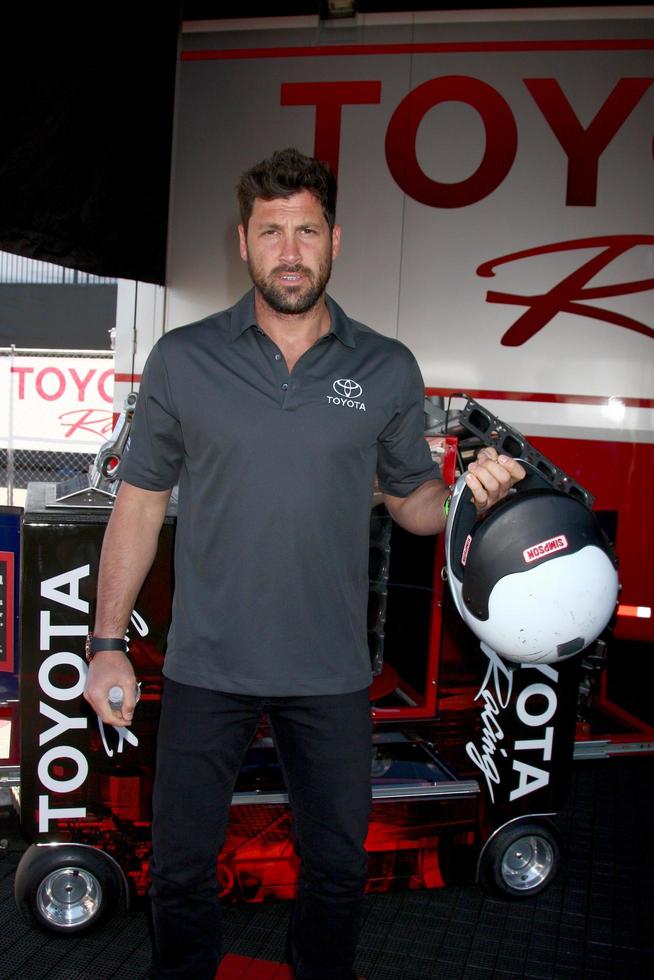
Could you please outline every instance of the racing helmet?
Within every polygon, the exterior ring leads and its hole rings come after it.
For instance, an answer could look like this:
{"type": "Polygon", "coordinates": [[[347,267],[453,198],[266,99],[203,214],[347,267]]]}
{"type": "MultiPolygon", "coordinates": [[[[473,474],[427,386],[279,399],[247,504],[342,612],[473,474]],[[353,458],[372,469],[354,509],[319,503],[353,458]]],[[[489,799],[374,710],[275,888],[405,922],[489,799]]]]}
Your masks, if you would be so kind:
{"type": "Polygon", "coordinates": [[[454,488],[447,524],[445,540],[448,582],[459,615],[482,642],[506,660],[522,663],[552,663],[571,657],[591,644],[606,627],[615,610],[618,593],[617,559],[593,512],[579,499],[551,488],[522,460],[529,475],[515,486],[508,496],[479,517],[463,474],[454,488]]]}

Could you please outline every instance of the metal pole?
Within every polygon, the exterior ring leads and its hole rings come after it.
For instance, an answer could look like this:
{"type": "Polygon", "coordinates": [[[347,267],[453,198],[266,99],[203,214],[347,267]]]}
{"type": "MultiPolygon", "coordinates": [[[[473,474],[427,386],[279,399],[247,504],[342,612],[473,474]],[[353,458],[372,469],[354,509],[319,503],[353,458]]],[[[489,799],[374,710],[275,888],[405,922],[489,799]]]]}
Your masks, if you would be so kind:
{"type": "Polygon", "coordinates": [[[13,435],[14,410],[13,387],[13,376],[12,369],[14,365],[15,345],[11,345],[10,361],[8,379],[8,395],[9,399],[8,422],[7,455],[7,505],[13,505],[14,473],[14,458],[13,435]]]}

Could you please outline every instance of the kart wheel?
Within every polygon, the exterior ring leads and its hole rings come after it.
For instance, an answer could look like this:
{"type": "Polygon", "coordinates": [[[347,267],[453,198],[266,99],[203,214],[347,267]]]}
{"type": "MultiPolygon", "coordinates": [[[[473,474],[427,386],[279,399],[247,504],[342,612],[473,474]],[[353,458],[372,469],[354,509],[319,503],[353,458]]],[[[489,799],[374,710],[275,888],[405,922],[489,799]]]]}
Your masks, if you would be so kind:
{"type": "Polygon", "coordinates": [[[49,931],[71,934],[90,929],[105,915],[114,908],[122,886],[117,873],[108,857],[93,848],[70,845],[50,846],[30,846],[23,856],[15,874],[15,898],[20,911],[28,923],[49,931]]]}
{"type": "Polygon", "coordinates": [[[530,821],[508,825],[500,830],[487,842],[480,861],[479,880],[486,889],[510,898],[531,897],[547,887],[554,878],[560,863],[560,847],[555,829],[547,822],[530,821]]]}

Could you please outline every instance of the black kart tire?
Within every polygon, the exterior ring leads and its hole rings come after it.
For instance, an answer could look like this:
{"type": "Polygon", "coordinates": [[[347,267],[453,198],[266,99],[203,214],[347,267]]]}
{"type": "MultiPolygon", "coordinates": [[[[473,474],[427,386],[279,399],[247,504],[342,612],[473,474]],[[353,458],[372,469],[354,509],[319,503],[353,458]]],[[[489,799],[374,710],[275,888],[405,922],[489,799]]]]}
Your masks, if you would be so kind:
{"type": "Polygon", "coordinates": [[[28,924],[50,932],[69,934],[78,933],[92,928],[116,906],[121,887],[119,876],[109,859],[95,848],[72,845],[41,846],[31,845],[24,854],[16,870],[14,890],[18,908],[28,924]]]}
{"type": "Polygon", "coordinates": [[[479,873],[479,881],[486,890],[492,893],[515,899],[532,897],[548,886],[556,875],[560,864],[561,852],[558,833],[548,821],[531,820],[511,824],[501,829],[487,842],[481,857],[479,873]]]}

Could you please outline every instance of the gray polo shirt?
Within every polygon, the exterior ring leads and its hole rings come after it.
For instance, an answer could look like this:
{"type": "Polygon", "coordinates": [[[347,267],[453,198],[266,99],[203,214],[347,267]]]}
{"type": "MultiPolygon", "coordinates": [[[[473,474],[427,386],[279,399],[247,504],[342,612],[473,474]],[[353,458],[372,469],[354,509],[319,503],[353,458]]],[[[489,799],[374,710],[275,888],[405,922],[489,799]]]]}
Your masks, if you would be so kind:
{"type": "Polygon", "coordinates": [[[269,696],[348,693],[368,686],[371,676],[367,639],[368,547],[370,509],[375,472],[384,491],[402,498],[426,480],[440,476],[423,437],[423,384],[416,361],[406,346],[348,318],[329,297],[331,329],[299,359],[290,375],[280,349],[256,326],[253,290],[230,309],[164,335],[155,346],[145,367],[128,451],[121,465],[120,478],[143,489],[162,490],[179,484],[173,615],[164,667],[165,675],[179,682],[224,691],[269,696]]]}

